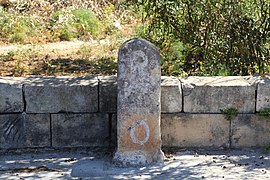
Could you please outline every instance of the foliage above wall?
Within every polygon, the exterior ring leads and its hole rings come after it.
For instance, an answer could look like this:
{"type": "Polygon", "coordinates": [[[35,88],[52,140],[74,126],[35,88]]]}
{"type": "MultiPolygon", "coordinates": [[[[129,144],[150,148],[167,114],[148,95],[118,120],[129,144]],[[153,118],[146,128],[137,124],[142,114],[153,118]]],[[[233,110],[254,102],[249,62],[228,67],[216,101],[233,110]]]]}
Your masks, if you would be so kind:
{"type": "MultiPolygon", "coordinates": [[[[49,42],[53,42],[79,40],[92,42],[94,50],[88,53],[87,62],[91,59],[98,60],[109,60],[115,64],[109,69],[112,75],[116,72],[117,51],[121,44],[127,40],[136,36],[142,37],[150,41],[159,47],[162,57],[162,75],[184,76],[189,75],[201,75],[205,76],[216,75],[251,75],[257,73],[263,74],[270,73],[270,0],[204,0],[200,1],[178,0],[105,0],[91,0],[87,1],[81,0],[18,0],[0,5],[0,44],[18,43],[23,44],[45,44],[49,42]]],[[[28,60],[30,65],[24,62],[13,62],[18,59],[28,59],[21,56],[9,56],[16,53],[12,48],[8,54],[0,54],[0,60],[5,59],[0,64],[3,70],[0,69],[0,76],[8,74],[5,70],[12,65],[12,76],[37,75],[59,75],[58,73],[41,71],[37,72],[28,71],[27,69],[32,69],[33,59],[28,60]]],[[[48,64],[53,64],[51,57],[46,55],[50,59],[38,58],[39,63],[44,61],[48,64]]],[[[68,72],[64,68],[62,75],[70,74],[77,75],[77,71],[68,72]]],[[[92,71],[86,75],[108,74],[101,71],[97,73],[92,71]]],[[[103,68],[98,66],[99,70],[92,66],[90,67],[98,71],[103,68]]],[[[79,61],[70,60],[72,65],[79,61]]],[[[65,59],[73,59],[68,54],[65,59]]],[[[98,63],[106,65],[106,61],[98,63]]]]}
{"type": "Polygon", "coordinates": [[[270,73],[270,58],[269,54],[270,46],[270,0],[223,0],[225,1],[213,0],[192,1],[186,0],[133,0],[132,3],[142,12],[145,23],[140,32],[142,36],[154,42],[161,48],[164,58],[164,64],[168,64],[167,74],[179,75],[181,73],[180,69],[189,74],[194,75],[245,75],[257,73],[270,73]]]}

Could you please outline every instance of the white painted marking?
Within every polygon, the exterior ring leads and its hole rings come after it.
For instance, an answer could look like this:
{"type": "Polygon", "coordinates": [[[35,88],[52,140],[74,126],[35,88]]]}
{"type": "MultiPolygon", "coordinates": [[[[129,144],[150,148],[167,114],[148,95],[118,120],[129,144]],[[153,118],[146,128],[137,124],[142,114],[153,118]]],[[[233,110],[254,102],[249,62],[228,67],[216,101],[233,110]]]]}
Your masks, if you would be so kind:
{"type": "Polygon", "coordinates": [[[142,145],[146,143],[149,139],[150,131],[148,124],[143,120],[138,120],[134,122],[133,123],[130,129],[130,136],[131,138],[134,143],[142,145]],[[145,128],[146,134],[145,138],[142,140],[138,140],[136,134],[135,135],[135,130],[136,126],[139,126],[137,125],[141,125],[145,128]]]}

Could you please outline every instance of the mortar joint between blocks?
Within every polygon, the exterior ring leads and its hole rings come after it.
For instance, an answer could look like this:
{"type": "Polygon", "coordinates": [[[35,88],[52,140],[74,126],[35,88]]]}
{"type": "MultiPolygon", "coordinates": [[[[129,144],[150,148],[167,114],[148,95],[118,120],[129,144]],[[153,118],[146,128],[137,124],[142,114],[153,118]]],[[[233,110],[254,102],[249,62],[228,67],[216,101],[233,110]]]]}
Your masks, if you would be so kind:
{"type": "Polygon", "coordinates": [[[257,106],[258,92],[258,85],[257,83],[255,90],[255,115],[257,111],[257,106]]]}
{"type": "Polygon", "coordinates": [[[98,100],[97,104],[98,102],[97,108],[98,106],[98,111],[99,113],[101,108],[100,105],[100,91],[101,87],[100,89],[101,83],[101,81],[98,77],[98,81],[97,92],[97,98],[98,100]]]}
{"type": "Polygon", "coordinates": [[[22,88],[22,93],[23,107],[23,112],[26,112],[26,104],[27,106],[26,102],[25,91],[25,86],[23,83],[22,88]]]}
{"type": "Polygon", "coordinates": [[[182,105],[181,113],[184,113],[184,97],[183,88],[183,84],[180,78],[178,78],[178,80],[180,83],[180,87],[182,99],[182,103],[181,101],[182,105]]]}
{"type": "Polygon", "coordinates": [[[50,114],[50,147],[54,147],[51,145],[53,145],[52,141],[53,137],[51,136],[53,136],[52,132],[53,134],[52,129],[52,114],[50,114]]]}

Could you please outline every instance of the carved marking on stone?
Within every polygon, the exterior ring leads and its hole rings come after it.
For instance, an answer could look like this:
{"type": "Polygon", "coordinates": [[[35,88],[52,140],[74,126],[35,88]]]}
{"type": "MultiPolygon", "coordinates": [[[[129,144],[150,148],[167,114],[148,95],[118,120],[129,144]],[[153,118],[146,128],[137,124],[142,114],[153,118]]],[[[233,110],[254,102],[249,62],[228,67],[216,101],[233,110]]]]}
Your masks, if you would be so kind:
{"type": "Polygon", "coordinates": [[[150,133],[150,130],[148,124],[143,120],[138,120],[134,122],[133,122],[132,126],[128,129],[130,132],[130,136],[133,142],[137,144],[143,145],[148,141],[150,133]],[[145,132],[145,138],[143,140],[139,140],[137,137],[137,134],[135,132],[136,127],[138,126],[140,125],[144,128],[145,132]]]}
{"type": "Polygon", "coordinates": [[[19,116],[18,116],[14,119],[9,119],[3,123],[3,137],[5,140],[6,141],[11,143],[12,142],[18,142],[22,138],[23,122],[22,118],[19,116]]]}

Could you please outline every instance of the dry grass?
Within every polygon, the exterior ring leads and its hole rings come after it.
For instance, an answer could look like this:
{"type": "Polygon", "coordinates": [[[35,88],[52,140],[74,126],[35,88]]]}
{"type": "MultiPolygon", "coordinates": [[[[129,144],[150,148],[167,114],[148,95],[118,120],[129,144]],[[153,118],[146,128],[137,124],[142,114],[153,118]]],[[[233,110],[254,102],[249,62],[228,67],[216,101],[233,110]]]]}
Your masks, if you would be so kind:
{"type": "Polygon", "coordinates": [[[132,12],[128,10],[121,9],[121,7],[116,8],[113,4],[108,1],[59,0],[54,1],[36,0],[21,0],[19,4],[13,6],[5,10],[0,10],[3,12],[0,18],[6,20],[5,24],[0,25],[0,63],[0,76],[19,76],[40,75],[51,76],[70,75],[74,76],[89,75],[111,75],[116,73],[117,69],[117,52],[120,45],[128,39],[134,36],[134,27],[137,23],[136,18],[132,12]],[[87,27],[83,23],[88,24],[85,21],[85,14],[88,10],[95,13],[98,21],[96,25],[97,27],[93,32],[87,31],[87,27]],[[71,16],[70,12],[79,8],[78,23],[66,20],[71,16]],[[10,26],[18,31],[8,29],[10,26]],[[121,28],[115,24],[116,22],[121,25],[121,28]],[[65,41],[61,42],[61,40],[70,40],[69,42],[65,41]],[[19,26],[14,27],[14,23],[19,26]],[[72,33],[76,34],[75,38],[72,33]],[[18,22],[13,22],[12,19],[18,22]],[[54,17],[57,17],[55,21],[54,17]]]}

